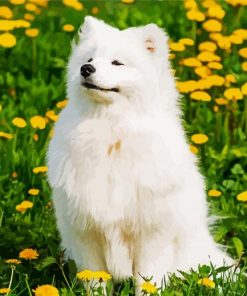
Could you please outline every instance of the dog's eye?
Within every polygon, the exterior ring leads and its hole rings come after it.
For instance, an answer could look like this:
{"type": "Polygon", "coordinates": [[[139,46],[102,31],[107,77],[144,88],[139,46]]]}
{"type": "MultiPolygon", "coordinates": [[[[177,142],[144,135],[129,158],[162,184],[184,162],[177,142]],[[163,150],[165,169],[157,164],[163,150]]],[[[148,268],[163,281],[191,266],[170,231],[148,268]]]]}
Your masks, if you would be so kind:
{"type": "Polygon", "coordinates": [[[120,66],[121,65],[125,65],[117,60],[113,60],[115,61],[112,61],[112,65],[120,66]]]}
{"type": "Polygon", "coordinates": [[[92,62],[94,60],[91,58],[86,62],[92,62]]]}

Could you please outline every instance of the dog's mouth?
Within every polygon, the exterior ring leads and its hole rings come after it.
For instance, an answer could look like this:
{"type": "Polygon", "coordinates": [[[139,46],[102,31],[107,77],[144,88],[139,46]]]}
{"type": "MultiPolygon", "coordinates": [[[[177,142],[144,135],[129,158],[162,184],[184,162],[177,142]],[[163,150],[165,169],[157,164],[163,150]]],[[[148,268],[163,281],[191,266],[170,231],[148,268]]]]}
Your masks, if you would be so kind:
{"type": "Polygon", "coordinates": [[[87,88],[90,89],[105,91],[119,92],[119,89],[117,88],[108,88],[110,89],[100,87],[94,84],[86,82],[85,81],[82,85],[87,88]]]}

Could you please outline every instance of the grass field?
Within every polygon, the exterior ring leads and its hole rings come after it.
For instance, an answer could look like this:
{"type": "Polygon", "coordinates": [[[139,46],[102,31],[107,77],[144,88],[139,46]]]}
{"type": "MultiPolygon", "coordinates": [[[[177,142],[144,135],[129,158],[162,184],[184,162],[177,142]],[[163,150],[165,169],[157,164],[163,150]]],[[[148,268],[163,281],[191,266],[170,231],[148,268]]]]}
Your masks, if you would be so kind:
{"type": "MultiPolygon", "coordinates": [[[[58,295],[89,295],[94,289],[94,295],[108,294],[113,284],[109,279],[107,283],[107,291],[103,291],[100,279],[107,280],[107,274],[80,274],[84,279],[85,289],[77,278],[75,266],[72,261],[67,262],[63,261],[63,252],[59,250],[59,235],[56,229],[50,189],[47,183],[45,157],[48,141],[52,136],[52,127],[60,111],[66,104],[67,100],[65,92],[65,69],[70,49],[70,43],[86,14],[94,15],[121,29],[153,22],[166,29],[170,36],[171,60],[178,81],[177,85],[182,95],[181,100],[184,112],[184,123],[192,153],[198,154],[202,171],[206,178],[208,199],[211,213],[220,217],[211,231],[216,241],[226,246],[230,255],[238,260],[240,270],[233,281],[224,267],[215,270],[212,266],[202,266],[181,278],[171,276],[171,280],[161,288],[152,286],[143,286],[143,293],[168,296],[196,295],[246,295],[247,285],[245,276],[247,261],[245,250],[247,246],[247,82],[247,29],[247,0],[232,0],[222,1],[206,0],[196,1],[91,1],[64,0],[59,1],[33,0],[0,0],[0,263],[0,294],[53,296],[58,295]],[[95,278],[95,289],[89,288],[86,279],[91,276],[95,278]]],[[[133,295],[133,281],[128,281],[118,286],[118,295],[133,295]]]]}

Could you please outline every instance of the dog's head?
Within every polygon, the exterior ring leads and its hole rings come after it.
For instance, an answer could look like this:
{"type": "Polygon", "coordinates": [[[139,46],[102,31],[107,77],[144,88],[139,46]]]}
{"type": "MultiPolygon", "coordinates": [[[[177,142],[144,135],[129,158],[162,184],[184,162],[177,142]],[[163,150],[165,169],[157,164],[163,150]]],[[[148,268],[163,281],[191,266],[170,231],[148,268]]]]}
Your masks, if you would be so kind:
{"type": "Polygon", "coordinates": [[[167,35],[159,28],[153,24],[142,27],[125,29],[121,31],[118,29],[106,24],[102,21],[87,15],[79,33],[79,43],[73,46],[68,68],[68,93],[69,97],[77,97],[79,100],[85,98],[98,103],[104,103],[108,104],[124,100],[134,101],[142,100],[148,94],[155,96],[165,72],[169,71],[168,66],[168,56],[167,35]]]}

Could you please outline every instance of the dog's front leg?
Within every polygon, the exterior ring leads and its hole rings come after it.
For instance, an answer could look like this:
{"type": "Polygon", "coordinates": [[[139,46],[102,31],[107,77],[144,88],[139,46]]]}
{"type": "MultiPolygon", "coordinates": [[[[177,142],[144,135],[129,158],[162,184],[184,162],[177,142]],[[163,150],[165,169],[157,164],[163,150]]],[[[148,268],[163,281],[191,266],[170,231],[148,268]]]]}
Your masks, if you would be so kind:
{"type": "Polygon", "coordinates": [[[133,276],[132,267],[132,261],[130,253],[130,249],[128,243],[129,242],[124,241],[120,228],[115,225],[113,226],[109,226],[105,232],[106,240],[106,245],[105,254],[107,269],[112,275],[116,281],[123,280],[133,276]]]}

